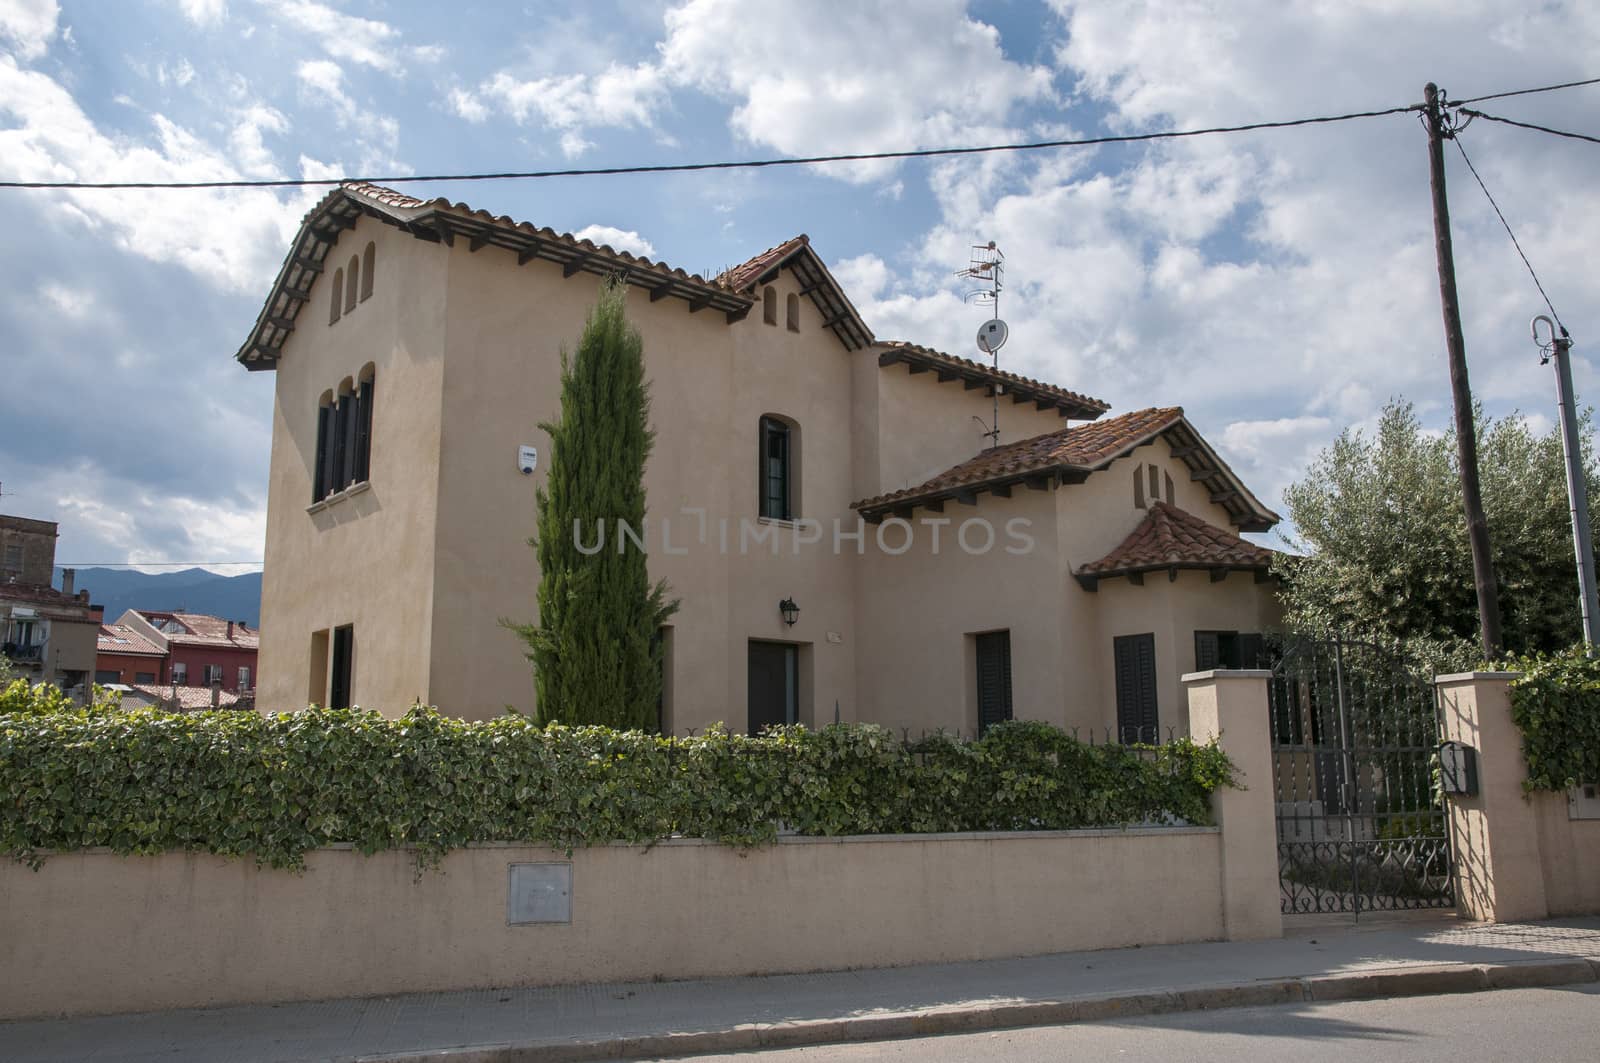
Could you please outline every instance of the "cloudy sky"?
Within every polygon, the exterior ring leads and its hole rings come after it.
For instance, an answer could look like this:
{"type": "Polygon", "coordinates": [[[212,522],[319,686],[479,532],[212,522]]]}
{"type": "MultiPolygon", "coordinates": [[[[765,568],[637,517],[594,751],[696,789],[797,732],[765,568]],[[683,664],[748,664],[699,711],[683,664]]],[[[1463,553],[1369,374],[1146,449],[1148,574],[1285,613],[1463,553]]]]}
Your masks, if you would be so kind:
{"type": "MultiPolygon", "coordinates": [[[[1430,78],[1456,98],[1600,75],[1600,4],[1343,0],[1339,3],[1019,0],[701,0],[451,5],[399,0],[0,0],[0,178],[36,180],[177,180],[463,172],[862,152],[1199,127],[1383,108],[1417,101],[1430,78]]],[[[1413,399],[1430,425],[1448,426],[1449,398],[1434,264],[1424,133],[1413,115],[1163,144],[814,169],[410,186],[711,273],[804,230],[877,332],[967,355],[980,317],[954,276],[974,242],[997,241],[1009,260],[1005,365],[1109,400],[1117,410],[1177,402],[1269,503],[1345,425],[1366,423],[1390,395],[1413,399]]],[[[272,378],[232,362],[302,214],[321,192],[0,192],[0,511],[60,521],[63,563],[256,560],[262,553],[272,378]]],[[[1585,252],[1600,245],[1600,148],[1479,121],[1462,138],[1577,339],[1579,398],[1599,397],[1600,295],[1585,252]]],[[[1456,244],[1472,383],[1491,411],[1552,419],[1551,383],[1526,335],[1539,298],[1482,194],[1449,148],[1456,244]]],[[[1600,86],[1484,103],[1492,113],[1600,135],[1600,86]]]]}

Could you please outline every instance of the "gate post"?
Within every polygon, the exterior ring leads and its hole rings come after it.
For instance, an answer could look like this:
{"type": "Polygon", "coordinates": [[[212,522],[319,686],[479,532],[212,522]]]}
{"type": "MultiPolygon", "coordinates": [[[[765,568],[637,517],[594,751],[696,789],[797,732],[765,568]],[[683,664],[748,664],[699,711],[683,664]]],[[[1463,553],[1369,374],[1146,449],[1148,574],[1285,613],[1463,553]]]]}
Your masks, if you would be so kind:
{"type": "Polygon", "coordinates": [[[1520,732],[1511,716],[1509,687],[1519,672],[1474,672],[1440,676],[1435,679],[1442,715],[1443,738],[1473,747],[1477,751],[1479,791],[1475,796],[1449,796],[1451,845],[1454,856],[1458,910],[1464,918],[1498,922],[1545,918],[1549,915],[1536,809],[1521,787],[1527,775],[1520,732]]]}
{"type": "Polygon", "coordinates": [[[1212,795],[1212,810],[1221,829],[1223,933],[1228,940],[1275,938],[1283,935],[1268,688],[1272,673],[1267,670],[1211,670],[1182,676],[1187,692],[1190,737],[1201,744],[1215,738],[1233,764],[1241,789],[1220,789],[1212,795]]]}

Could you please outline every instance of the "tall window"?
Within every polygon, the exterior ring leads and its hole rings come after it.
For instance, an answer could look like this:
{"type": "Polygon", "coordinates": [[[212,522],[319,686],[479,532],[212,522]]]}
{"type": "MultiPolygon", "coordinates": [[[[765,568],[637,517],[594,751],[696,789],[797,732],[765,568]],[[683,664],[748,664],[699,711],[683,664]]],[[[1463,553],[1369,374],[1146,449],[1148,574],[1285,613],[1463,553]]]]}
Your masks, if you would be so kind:
{"type": "Polygon", "coordinates": [[[344,310],[347,313],[354,310],[358,300],[358,283],[360,271],[360,262],[358,256],[353,255],[349,261],[347,269],[347,280],[344,310]]]}
{"type": "Polygon", "coordinates": [[[1159,737],[1154,633],[1114,637],[1115,678],[1118,732],[1118,740],[1123,743],[1156,743],[1159,737]]]}
{"type": "Polygon", "coordinates": [[[176,685],[188,685],[188,680],[187,663],[182,661],[174,661],[171,669],[172,683],[176,685]]]}
{"type": "Polygon", "coordinates": [[[329,324],[336,323],[340,318],[343,305],[344,291],[344,269],[336,269],[333,273],[330,301],[329,324]]]}
{"type": "Polygon", "coordinates": [[[350,707],[352,683],[354,646],[353,637],[353,626],[347,625],[332,629],[332,670],[327,707],[337,709],[350,707]]]}
{"type": "Polygon", "coordinates": [[[980,737],[991,725],[1012,719],[1012,690],[1009,630],[976,634],[977,724],[980,737]]]}
{"type": "Polygon", "coordinates": [[[208,686],[215,682],[218,683],[222,682],[224,678],[223,674],[224,670],[222,665],[212,665],[208,664],[203,666],[203,685],[208,686]]]}
{"type": "Polygon", "coordinates": [[[765,324],[776,325],[777,321],[777,294],[775,288],[769,285],[763,289],[763,319],[765,324]]]}
{"type": "Polygon", "coordinates": [[[318,502],[352,485],[369,479],[375,380],[374,369],[369,366],[361,371],[359,383],[353,385],[348,380],[340,387],[337,400],[330,391],[322,397],[318,410],[316,459],[313,471],[313,502],[318,502]]]}
{"type": "Polygon", "coordinates": [[[788,331],[798,332],[800,327],[799,295],[795,293],[789,293],[786,300],[786,323],[788,331]]]}
{"type": "Polygon", "coordinates": [[[237,674],[237,689],[242,692],[250,689],[251,674],[251,670],[249,666],[239,666],[237,674]]]}
{"type": "Polygon", "coordinates": [[[362,271],[360,293],[360,300],[365,301],[372,296],[374,281],[375,249],[375,243],[369,241],[366,246],[362,258],[362,271]]]}
{"type": "Polygon", "coordinates": [[[760,423],[760,517],[786,521],[793,518],[792,499],[792,433],[789,425],[773,417],[762,417],[760,423]]]}

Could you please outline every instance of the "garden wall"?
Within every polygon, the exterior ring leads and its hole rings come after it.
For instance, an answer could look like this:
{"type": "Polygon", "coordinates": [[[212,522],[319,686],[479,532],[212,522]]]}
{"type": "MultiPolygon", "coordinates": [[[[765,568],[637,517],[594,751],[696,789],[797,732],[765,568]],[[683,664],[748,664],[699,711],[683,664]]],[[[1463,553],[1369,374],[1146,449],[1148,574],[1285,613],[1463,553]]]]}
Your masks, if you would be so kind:
{"type": "Polygon", "coordinates": [[[1222,832],[1214,827],[782,839],[777,844],[744,852],[711,842],[677,839],[650,846],[611,845],[565,852],[517,845],[479,845],[447,853],[439,870],[418,872],[411,854],[393,850],[368,857],[347,848],[321,848],[308,854],[303,874],[258,868],[250,861],[195,854],[121,856],[102,850],[53,855],[35,872],[19,862],[0,863],[0,1018],[70,1015],[492,987],[772,973],[984,959],[1076,950],[1218,939],[1225,935],[1222,832]],[[522,915],[559,916],[570,899],[570,922],[510,925],[511,865],[561,864],[535,872],[558,882],[570,867],[570,891],[518,891],[522,915]]]}

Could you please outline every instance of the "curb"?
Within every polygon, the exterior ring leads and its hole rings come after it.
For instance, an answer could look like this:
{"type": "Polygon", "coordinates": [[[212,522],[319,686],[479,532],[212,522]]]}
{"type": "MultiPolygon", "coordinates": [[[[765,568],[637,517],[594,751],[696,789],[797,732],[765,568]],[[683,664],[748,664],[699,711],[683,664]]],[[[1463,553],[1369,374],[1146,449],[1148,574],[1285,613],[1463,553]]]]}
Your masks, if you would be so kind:
{"type": "Polygon", "coordinates": [[[1336,975],[1281,978],[1183,989],[1131,992],[1039,1002],[959,1006],[906,1013],[739,1026],[727,1029],[628,1036],[581,1041],[539,1041],[487,1044],[357,1057],[356,1063],[564,1063],[694,1055],[908,1038],[1187,1012],[1300,1003],[1346,1001],[1543,987],[1600,981],[1600,958],[1494,964],[1451,964],[1336,975]]]}

